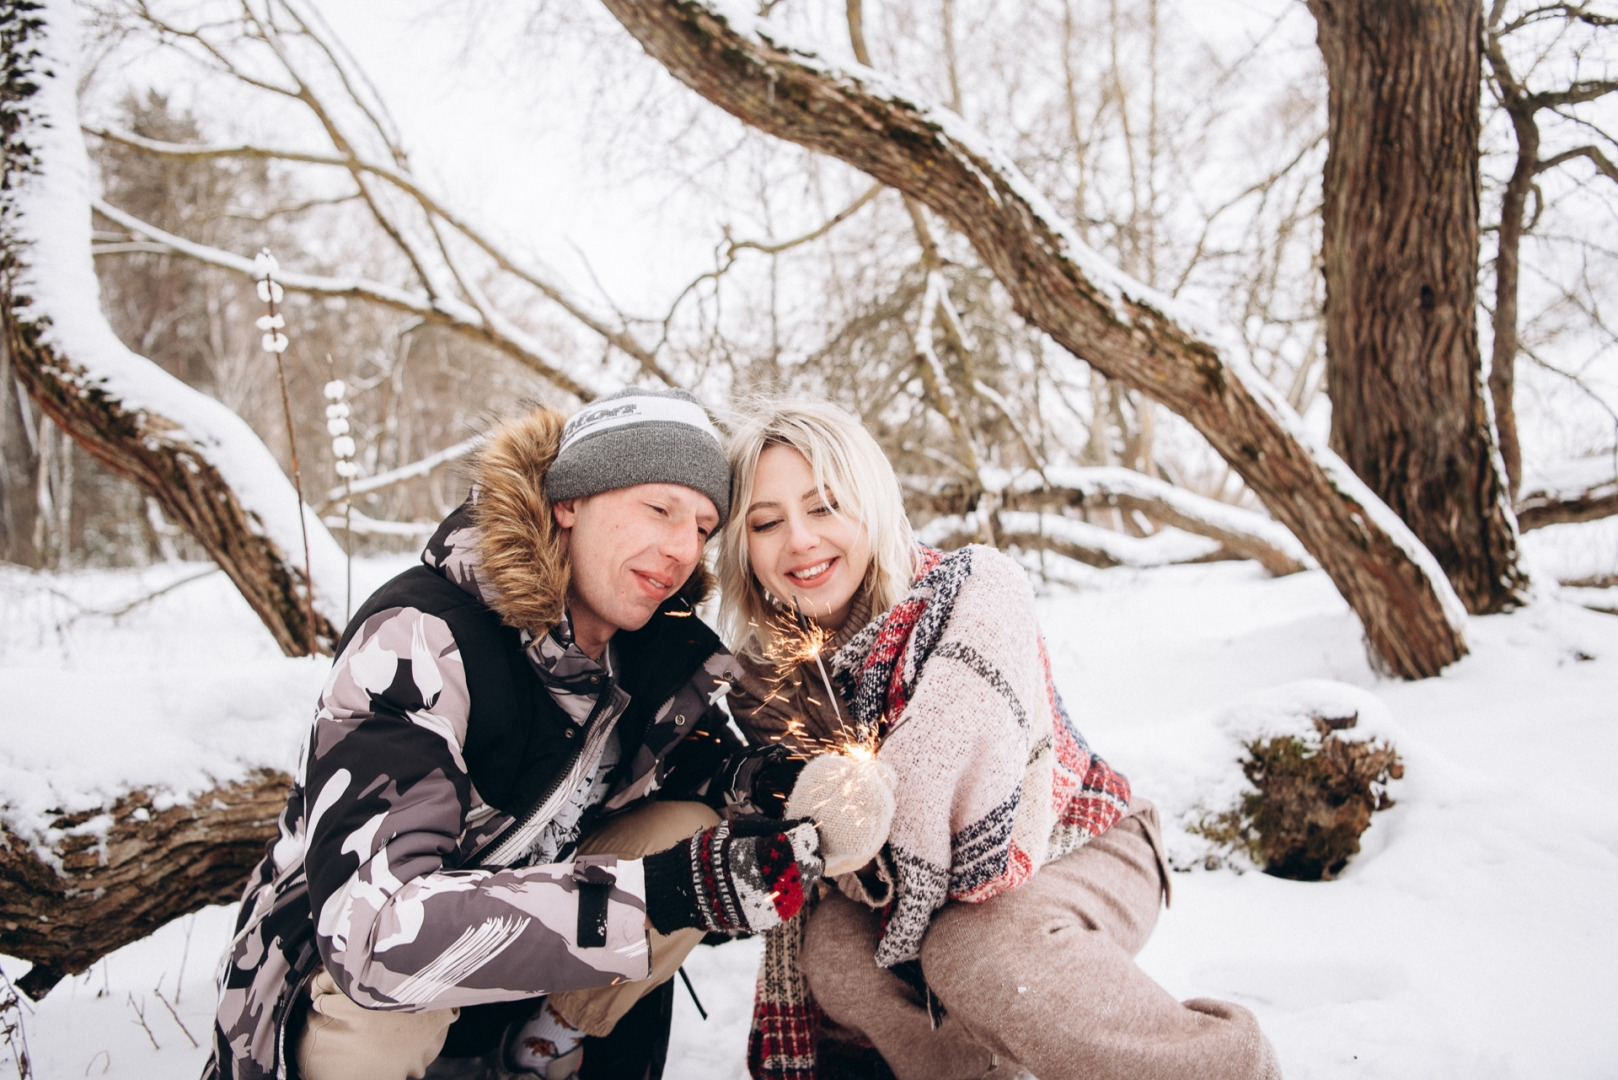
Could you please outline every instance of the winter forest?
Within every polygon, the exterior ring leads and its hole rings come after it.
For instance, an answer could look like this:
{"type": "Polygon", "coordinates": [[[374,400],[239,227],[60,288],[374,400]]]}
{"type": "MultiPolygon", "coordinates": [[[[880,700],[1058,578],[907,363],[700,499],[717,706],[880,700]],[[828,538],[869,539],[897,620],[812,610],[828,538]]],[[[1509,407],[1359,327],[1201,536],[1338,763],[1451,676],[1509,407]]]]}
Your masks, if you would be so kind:
{"type": "MultiPolygon", "coordinates": [[[[1617,792],[1605,767],[1618,747],[1618,3],[1517,0],[199,0],[0,0],[5,69],[0,247],[0,1076],[191,1076],[206,1056],[217,965],[247,873],[264,853],[337,638],[367,593],[407,565],[466,492],[465,462],[492,423],[539,402],[570,410],[627,385],[688,389],[719,419],[759,393],[833,401],[858,414],[894,463],[919,539],[946,549],[982,542],[1014,554],[1033,580],[1056,681],[1088,739],[1163,811],[1174,895],[1139,963],[1178,997],[1223,996],[1256,1011],[1290,1078],[1618,1076],[1617,792]]],[[[668,1077],[742,1077],[758,943],[742,941],[694,953],[676,1007],[668,1077]]]]}

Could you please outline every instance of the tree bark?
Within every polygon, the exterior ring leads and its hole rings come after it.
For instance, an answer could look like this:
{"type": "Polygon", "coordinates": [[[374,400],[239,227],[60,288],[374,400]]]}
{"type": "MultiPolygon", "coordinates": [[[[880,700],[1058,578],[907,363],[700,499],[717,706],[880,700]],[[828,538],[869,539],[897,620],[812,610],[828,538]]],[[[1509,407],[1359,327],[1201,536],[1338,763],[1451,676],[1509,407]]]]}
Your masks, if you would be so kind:
{"type": "Polygon", "coordinates": [[[1496,612],[1520,602],[1526,579],[1518,564],[1517,536],[1483,395],[1476,318],[1479,192],[1480,0],[1309,0],[1328,74],[1328,157],[1325,169],[1323,251],[1326,280],[1326,327],[1332,446],[1426,544],[1471,612],[1496,612]]]}
{"type": "MultiPolygon", "coordinates": [[[[195,538],[227,574],[288,656],[329,650],[338,633],[331,620],[312,605],[301,551],[286,550],[269,535],[265,524],[274,512],[284,519],[299,503],[258,437],[227,410],[179,383],[152,363],[123,351],[97,310],[88,243],[88,168],[70,159],[65,139],[79,139],[72,111],[72,76],[62,57],[43,58],[49,21],[73,16],[26,0],[0,4],[0,42],[4,47],[5,81],[3,95],[4,180],[0,198],[0,317],[12,371],[41,410],[98,460],[138,485],[195,538]],[[148,404],[128,402],[118,385],[133,385],[150,398],[184,405],[211,426],[201,433],[148,404]],[[259,504],[246,504],[221,470],[229,459],[262,490],[259,504]],[[95,342],[88,355],[64,355],[64,341],[95,342]],[[78,291],[65,318],[53,305],[74,289],[78,291]],[[71,232],[82,226],[85,244],[77,251],[71,232]],[[132,364],[141,370],[132,378],[113,369],[132,364]],[[286,513],[268,502],[284,498],[286,513]],[[93,311],[98,325],[84,325],[93,311]]],[[[310,521],[311,539],[339,551],[317,521],[310,521]]]]}
{"type": "Polygon", "coordinates": [[[1193,424],[1321,564],[1361,619],[1374,657],[1403,677],[1429,677],[1466,653],[1461,616],[1450,588],[1416,540],[1326,449],[1309,446],[1298,419],[1242,360],[1230,358],[1170,317],[1171,303],[1099,262],[1015,169],[958,119],[914,104],[914,97],[867,71],[841,73],[817,58],[740,31],[697,0],[602,0],[645,49],[684,83],[752,127],[836,157],[927,205],[965,235],[1010,294],[1018,312],[1092,367],[1160,401],[1193,424]]]}
{"type": "Polygon", "coordinates": [[[29,842],[0,826],[0,951],[35,965],[19,982],[19,988],[37,1001],[61,978],[81,972],[115,949],[143,938],[167,922],[208,905],[239,901],[244,881],[273,838],[290,781],[286,775],[267,771],[201,795],[194,802],[157,809],[149,792],[134,792],[109,808],[57,817],[50,826],[64,835],[51,852],[59,867],[41,859],[29,842]]]}

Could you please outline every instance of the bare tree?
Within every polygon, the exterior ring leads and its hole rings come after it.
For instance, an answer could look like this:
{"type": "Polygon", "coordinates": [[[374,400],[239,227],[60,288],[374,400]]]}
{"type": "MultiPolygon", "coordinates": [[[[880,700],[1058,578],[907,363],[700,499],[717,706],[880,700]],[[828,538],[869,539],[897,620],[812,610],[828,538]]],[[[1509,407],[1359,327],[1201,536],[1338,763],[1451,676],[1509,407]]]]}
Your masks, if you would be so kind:
{"type": "Polygon", "coordinates": [[[1077,357],[1149,394],[1189,420],[1232,465],[1278,518],[1297,534],[1360,615],[1373,650],[1393,670],[1412,678],[1433,674],[1466,651],[1453,594],[1407,530],[1325,450],[1310,447],[1290,411],[1250,370],[1174,320],[1170,303],[1099,263],[1015,169],[957,119],[913,104],[914,92],[887,86],[869,74],[848,75],[737,27],[704,3],[604,1],[649,53],[687,85],[754,127],[837,157],[918,199],[966,236],[1011,295],[1020,312],[1077,357]]]}
{"type": "Polygon", "coordinates": [[[1513,36],[1553,29],[1554,42],[1584,30],[1584,40],[1575,43],[1574,60],[1595,34],[1618,27],[1618,17],[1600,12],[1589,4],[1558,3],[1533,5],[1508,18],[1508,0],[1492,0],[1482,41],[1490,85],[1500,106],[1510,121],[1516,149],[1513,169],[1502,191],[1494,268],[1495,298],[1490,318],[1493,331],[1492,358],[1488,382],[1502,454],[1512,496],[1517,497],[1522,481],[1522,455],[1515,408],[1515,368],[1521,350],[1519,296],[1521,285],[1521,246],[1524,234],[1534,228],[1544,210],[1543,175],[1578,162],[1594,170],[1596,176],[1618,184],[1618,167],[1608,154],[1615,144],[1611,134],[1574,112],[1576,107],[1606,98],[1618,90],[1618,80],[1575,78],[1542,88],[1531,88],[1528,76],[1538,64],[1520,73],[1508,52],[1513,36]],[[1574,130],[1570,145],[1547,154],[1542,147],[1542,120],[1555,118],[1574,130]]]}

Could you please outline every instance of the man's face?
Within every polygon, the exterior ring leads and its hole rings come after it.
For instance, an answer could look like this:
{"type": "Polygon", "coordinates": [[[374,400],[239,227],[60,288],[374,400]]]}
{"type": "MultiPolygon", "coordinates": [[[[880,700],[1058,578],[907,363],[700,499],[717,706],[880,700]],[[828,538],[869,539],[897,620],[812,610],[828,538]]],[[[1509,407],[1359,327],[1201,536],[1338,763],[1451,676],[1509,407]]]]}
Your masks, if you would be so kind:
{"type": "Polygon", "coordinates": [[[556,523],[566,531],[573,576],[568,599],[576,641],[586,653],[596,657],[615,631],[638,629],[685,583],[700,559],[705,542],[717,526],[719,515],[709,497],[682,485],[658,483],[638,485],[554,504],[556,523]]]}

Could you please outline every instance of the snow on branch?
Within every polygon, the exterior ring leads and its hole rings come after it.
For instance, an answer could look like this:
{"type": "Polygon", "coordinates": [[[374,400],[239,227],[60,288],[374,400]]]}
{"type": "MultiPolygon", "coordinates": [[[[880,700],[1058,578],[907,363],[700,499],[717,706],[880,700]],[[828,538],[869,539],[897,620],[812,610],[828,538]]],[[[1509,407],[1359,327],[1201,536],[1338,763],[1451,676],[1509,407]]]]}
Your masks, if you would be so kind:
{"type": "Polygon", "coordinates": [[[1524,532],[1550,525],[1593,521],[1618,514],[1618,479],[1609,479],[1582,489],[1539,489],[1523,496],[1517,501],[1516,511],[1519,527],[1524,532]]]}
{"type": "Polygon", "coordinates": [[[1209,498],[1132,470],[1114,467],[1047,466],[1043,474],[1023,473],[1000,484],[1002,503],[1011,508],[1042,504],[1092,508],[1106,506],[1138,511],[1163,524],[1215,541],[1235,557],[1255,559],[1273,575],[1282,576],[1310,568],[1314,560],[1286,528],[1267,516],[1209,498]]]}
{"type": "Polygon", "coordinates": [[[477,449],[487,438],[483,435],[478,435],[467,439],[403,466],[362,479],[354,480],[350,484],[329,489],[326,498],[327,505],[347,498],[376,492],[406,481],[428,475],[444,465],[463,458],[477,449]]]}
{"type": "MultiPolygon", "coordinates": [[[[1143,568],[1230,557],[1217,541],[1169,528],[1142,539],[1055,513],[1002,510],[995,516],[999,526],[996,538],[1000,547],[1050,552],[1096,568],[1107,569],[1123,566],[1143,568]]],[[[925,543],[949,549],[978,541],[982,531],[975,515],[953,515],[936,518],[918,531],[918,539],[925,543]]]]}
{"type": "Polygon", "coordinates": [[[184,384],[120,343],[99,308],[99,289],[91,258],[89,162],[77,125],[74,71],[76,12],[70,0],[55,0],[33,11],[4,8],[8,66],[3,195],[0,200],[0,279],[6,338],[18,376],[38,405],[94,456],[144,489],[196,538],[232,579],[287,653],[315,652],[333,641],[343,562],[341,550],[310,508],[303,506],[270,451],[245,422],[217,401],[184,384]],[[314,582],[310,583],[294,555],[302,550],[301,527],[308,528],[314,582]],[[310,626],[305,601],[311,586],[317,617],[310,626]]]}

